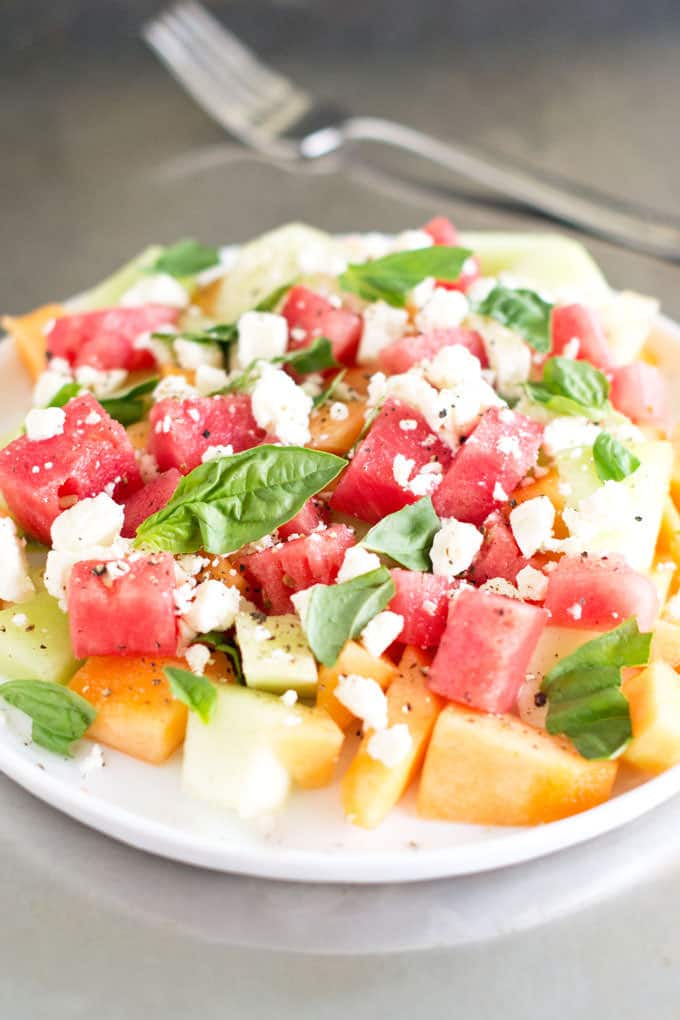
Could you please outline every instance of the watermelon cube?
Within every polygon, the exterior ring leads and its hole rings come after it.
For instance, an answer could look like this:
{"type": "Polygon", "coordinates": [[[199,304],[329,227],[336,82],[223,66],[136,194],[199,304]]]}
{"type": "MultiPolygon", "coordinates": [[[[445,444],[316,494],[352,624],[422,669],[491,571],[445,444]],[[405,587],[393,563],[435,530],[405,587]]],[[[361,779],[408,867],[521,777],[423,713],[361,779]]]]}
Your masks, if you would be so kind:
{"type": "Polygon", "coordinates": [[[182,477],[178,470],[172,468],[150,481],[127,498],[124,504],[124,525],[122,531],[123,537],[134,537],[139,526],[149,517],[163,508],[172,497],[182,477]]]}
{"type": "Polygon", "coordinates": [[[502,514],[496,511],[487,518],[482,527],[484,538],[483,543],[469,571],[469,578],[476,584],[481,584],[493,578],[503,578],[514,585],[518,571],[527,565],[528,561],[521,553],[510,528],[502,514]]]}
{"type": "Polygon", "coordinates": [[[295,350],[306,347],[316,338],[320,336],[326,337],[331,343],[335,359],[342,364],[350,365],[354,362],[362,330],[362,317],[347,309],[336,307],[324,297],[301,285],[291,288],[281,312],[288,322],[290,335],[289,350],[295,350]]]}
{"type": "Polygon", "coordinates": [[[71,400],[64,408],[65,418],[63,433],[44,440],[31,441],[24,434],[0,451],[0,487],[11,513],[26,532],[45,544],[49,544],[51,524],[68,504],[109,490],[119,501],[142,484],[133,447],[123,426],[111,418],[91,394],[84,394],[71,400]]]}
{"type": "Polygon", "coordinates": [[[459,582],[429,573],[396,568],[390,571],[396,592],[387,609],[404,617],[404,626],[398,641],[424,649],[438,646],[445,628],[451,595],[459,586],[459,582]]]}
{"type": "Polygon", "coordinates": [[[129,372],[155,366],[155,360],[149,348],[136,348],[134,343],[137,338],[145,334],[177,323],[180,313],[179,308],[150,304],[138,307],[103,309],[58,317],[47,335],[47,349],[50,356],[63,358],[75,367],[87,365],[100,370],[123,369],[129,372]]]}
{"type": "Polygon", "coordinates": [[[295,612],[289,596],[294,592],[305,589],[316,583],[329,584],[335,580],[347,549],[355,543],[354,531],[345,525],[336,524],[323,531],[319,531],[255,552],[232,558],[235,565],[249,584],[249,596],[266,611],[277,615],[295,612]]]}
{"type": "Polygon", "coordinates": [[[148,448],[154,455],[162,472],[174,468],[185,475],[201,463],[202,456],[210,446],[231,446],[235,454],[259,444],[265,439],[266,433],[257,424],[253,416],[250,396],[243,394],[232,394],[218,397],[193,397],[181,400],[167,398],[156,403],[150,413],[151,435],[148,448]]]}
{"type": "Polygon", "coordinates": [[[308,535],[315,531],[320,525],[328,524],[328,515],[324,504],[316,498],[312,497],[306,502],[298,513],[290,521],[278,527],[278,534],[281,539],[288,539],[292,536],[308,535]]]}
{"type": "Polygon", "coordinates": [[[455,226],[448,217],[442,216],[436,216],[426,223],[421,229],[430,236],[435,245],[456,246],[460,243],[457,230],[455,226]]]}
{"type": "Polygon", "coordinates": [[[659,369],[644,362],[637,362],[614,369],[611,385],[610,398],[613,405],[637,424],[655,426],[668,431],[672,423],[672,415],[666,381],[659,369]]]}
{"type": "Polygon", "coordinates": [[[505,408],[490,408],[483,416],[458,453],[433,497],[436,512],[442,517],[451,517],[480,526],[492,511],[500,507],[536,462],[544,427],[534,420],[505,408]]]}
{"type": "Polygon", "coordinates": [[[406,336],[387,345],[378,353],[378,362],[381,369],[388,374],[396,374],[405,372],[417,363],[434,357],[441,348],[458,344],[467,348],[473,355],[479,359],[483,367],[488,367],[488,361],[481,335],[475,331],[459,327],[454,328],[436,329],[417,336],[406,336]]]}
{"type": "Polygon", "coordinates": [[[579,303],[554,306],[551,318],[551,354],[562,355],[565,349],[569,350],[573,340],[578,340],[578,346],[572,356],[580,360],[586,360],[602,371],[609,372],[613,367],[613,359],[603,327],[594,311],[579,303]]]}
{"type": "Polygon", "coordinates": [[[110,563],[93,560],[79,562],[73,567],[68,588],[68,610],[72,647],[77,658],[108,655],[130,656],[135,655],[173,656],[177,649],[177,620],[174,601],[175,582],[174,559],[170,553],[160,553],[125,561],[110,563]]]}
{"type": "Polygon", "coordinates": [[[629,566],[621,556],[611,555],[605,558],[564,556],[549,575],[545,607],[552,615],[551,624],[600,630],[607,630],[617,626],[632,615],[636,617],[641,631],[651,631],[659,609],[658,595],[652,581],[629,566]]]}
{"type": "Polygon", "coordinates": [[[353,458],[341,478],[331,499],[332,509],[373,523],[428,494],[414,480],[425,468],[428,472],[431,465],[440,464],[443,471],[447,471],[452,459],[452,450],[434,434],[420,412],[406,403],[391,398],[386,401],[367,435],[358,447],[353,458]],[[409,461],[409,477],[404,484],[399,468],[409,461]],[[402,428],[401,422],[408,422],[408,428],[402,428]]]}
{"type": "Polygon", "coordinates": [[[545,610],[507,597],[473,588],[464,588],[455,596],[450,605],[446,627],[430,670],[429,685],[432,690],[448,699],[486,712],[505,713],[513,707],[538,640],[549,617],[545,610]]]}

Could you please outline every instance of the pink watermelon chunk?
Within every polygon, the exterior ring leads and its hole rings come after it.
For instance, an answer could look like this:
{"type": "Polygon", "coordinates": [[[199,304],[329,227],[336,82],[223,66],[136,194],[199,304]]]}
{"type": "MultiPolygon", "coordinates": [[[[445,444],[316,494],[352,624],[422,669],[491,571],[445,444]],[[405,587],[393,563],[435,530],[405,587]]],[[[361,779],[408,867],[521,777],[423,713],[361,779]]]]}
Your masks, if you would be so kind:
{"type": "Polygon", "coordinates": [[[281,311],[288,322],[290,335],[289,350],[295,350],[306,347],[318,336],[325,336],[331,343],[335,359],[342,364],[351,365],[355,358],[362,330],[362,318],[351,310],[335,307],[328,299],[301,285],[292,288],[281,311]]]}
{"type": "Polygon", "coordinates": [[[637,424],[655,426],[668,431],[672,424],[670,401],[665,379],[659,369],[644,362],[637,362],[614,369],[610,393],[610,398],[613,405],[637,424]]]}
{"type": "Polygon", "coordinates": [[[581,304],[574,303],[567,305],[556,305],[552,312],[551,321],[552,355],[562,355],[574,339],[578,341],[578,347],[574,357],[579,360],[586,360],[602,371],[609,372],[613,367],[613,359],[602,324],[594,311],[581,304]]]}
{"type": "Polygon", "coordinates": [[[455,226],[449,218],[444,216],[436,216],[426,223],[421,229],[430,236],[435,245],[456,246],[459,244],[459,239],[458,232],[455,226]]]}
{"type": "Polygon", "coordinates": [[[424,466],[439,462],[445,472],[451,462],[453,452],[431,430],[420,412],[403,402],[391,398],[386,401],[366,437],[359,445],[352,460],[342,476],[331,500],[332,509],[373,523],[419,499],[426,493],[409,488],[413,479],[424,466]],[[395,458],[399,455],[413,463],[406,488],[395,479],[395,458]],[[406,430],[400,426],[403,420],[410,424],[406,430]]]}
{"type": "Polygon", "coordinates": [[[404,628],[399,636],[399,641],[425,649],[438,645],[445,628],[451,594],[459,587],[459,582],[428,573],[395,568],[390,571],[397,590],[387,609],[404,616],[404,628]]]}
{"type": "Polygon", "coordinates": [[[270,548],[233,558],[236,566],[248,581],[250,588],[249,596],[266,611],[276,614],[293,612],[290,594],[305,589],[316,583],[329,584],[335,580],[347,549],[356,543],[353,531],[345,525],[337,524],[325,530],[277,544],[270,548]]]}
{"type": "Polygon", "coordinates": [[[551,622],[557,625],[602,630],[607,630],[617,626],[631,616],[637,617],[640,631],[651,630],[658,613],[659,605],[656,589],[650,579],[636,572],[621,556],[613,555],[606,558],[563,557],[549,576],[545,607],[552,615],[551,622]]]}
{"type": "Polygon", "coordinates": [[[493,578],[503,578],[514,585],[518,571],[527,565],[528,561],[521,553],[510,528],[501,513],[493,512],[482,525],[485,540],[469,571],[470,580],[479,585],[493,578]]]}
{"type": "Polygon", "coordinates": [[[156,458],[159,466],[164,471],[174,467],[184,475],[200,464],[203,453],[211,446],[231,446],[236,453],[260,444],[265,438],[266,434],[257,424],[252,414],[250,397],[242,393],[215,397],[193,397],[181,400],[167,398],[156,403],[150,413],[151,434],[149,448],[156,458]]]}
{"type": "Polygon", "coordinates": [[[467,348],[473,355],[479,359],[483,367],[488,367],[488,361],[481,335],[475,331],[460,327],[444,329],[436,329],[420,335],[404,337],[384,347],[378,354],[378,362],[381,369],[388,374],[396,374],[405,372],[417,363],[434,357],[442,348],[458,344],[467,348]]]}
{"type": "Polygon", "coordinates": [[[180,313],[178,308],[151,304],[139,307],[104,309],[64,316],[57,319],[47,336],[47,346],[49,355],[66,359],[73,367],[88,365],[101,370],[124,369],[128,372],[152,367],[156,364],[152,352],[147,348],[136,349],[134,341],[143,334],[157,330],[164,326],[177,324],[180,313]]]}
{"type": "Polygon", "coordinates": [[[116,566],[128,571],[121,576],[109,574],[105,562],[93,560],[79,562],[73,567],[68,588],[68,610],[72,647],[77,659],[97,655],[175,655],[177,645],[177,620],[174,603],[175,578],[173,556],[169,553],[160,553],[139,558],[116,566]]]}
{"type": "Polygon", "coordinates": [[[502,505],[536,461],[544,427],[534,420],[505,408],[490,408],[483,416],[458,453],[433,498],[435,510],[442,517],[451,517],[480,526],[492,511],[502,505]],[[501,493],[507,494],[504,499],[499,498],[501,493]]]}
{"type": "Polygon", "coordinates": [[[506,713],[514,706],[532,655],[549,615],[545,610],[514,599],[472,588],[464,588],[452,599],[445,630],[429,673],[429,685],[432,690],[450,700],[490,713],[506,713]]]}
{"type": "Polygon", "coordinates": [[[299,512],[287,523],[278,527],[279,538],[286,540],[293,536],[308,535],[313,532],[321,525],[328,523],[328,516],[325,506],[316,498],[312,497],[307,501],[299,512]]]}
{"type": "Polygon", "coordinates": [[[91,394],[84,394],[69,401],[64,410],[66,416],[63,433],[44,440],[31,441],[24,434],[0,451],[0,487],[11,513],[24,530],[45,544],[49,544],[51,523],[67,506],[80,499],[110,490],[114,498],[121,500],[142,484],[133,448],[124,427],[112,419],[91,394]]]}
{"type": "Polygon", "coordinates": [[[134,537],[138,528],[143,521],[163,508],[171,499],[182,477],[179,471],[173,468],[153,479],[128,497],[124,504],[124,526],[122,532],[123,537],[134,537]]]}

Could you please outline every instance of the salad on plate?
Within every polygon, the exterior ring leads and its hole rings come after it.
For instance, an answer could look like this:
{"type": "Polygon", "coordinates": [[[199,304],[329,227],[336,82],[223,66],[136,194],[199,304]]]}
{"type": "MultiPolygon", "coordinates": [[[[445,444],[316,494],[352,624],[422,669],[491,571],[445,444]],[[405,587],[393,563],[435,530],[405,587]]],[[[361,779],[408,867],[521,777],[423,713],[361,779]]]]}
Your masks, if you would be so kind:
{"type": "Polygon", "coordinates": [[[564,237],[459,233],[446,218],[394,236],[372,233],[332,236],[304,225],[287,225],[243,246],[216,249],[191,240],[149,248],[107,280],[76,298],[3,321],[34,384],[33,406],[0,451],[0,707],[8,726],[29,718],[33,743],[66,758],[82,738],[92,741],[91,762],[102,763],[101,744],[154,767],[181,753],[183,787],[191,794],[249,819],[283,810],[291,789],[323,787],[340,775],[338,808],[352,824],[375,829],[413,783],[423,818],[486,825],[533,826],[581,812],[608,799],[622,775],[639,782],[680,762],[680,469],[666,380],[647,341],[659,310],[654,299],[611,291],[583,248],[564,237]]]}

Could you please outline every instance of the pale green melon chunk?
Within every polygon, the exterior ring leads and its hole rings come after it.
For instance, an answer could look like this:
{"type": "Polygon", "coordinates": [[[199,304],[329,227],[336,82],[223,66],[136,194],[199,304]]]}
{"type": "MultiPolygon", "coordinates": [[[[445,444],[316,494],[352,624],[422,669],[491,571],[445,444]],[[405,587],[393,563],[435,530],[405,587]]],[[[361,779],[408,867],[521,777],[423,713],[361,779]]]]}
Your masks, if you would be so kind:
{"type": "Polygon", "coordinates": [[[262,622],[261,614],[242,612],[236,617],[236,634],[241,653],[246,684],[250,687],[281,694],[290,689],[295,690],[300,697],[307,698],[315,695],[317,683],[317,667],[298,617],[293,614],[266,617],[262,622]]]}
{"type": "Polygon", "coordinates": [[[59,608],[56,600],[45,592],[40,592],[29,600],[0,611],[0,676],[11,679],[36,679],[64,684],[74,674],[78,666],[71,647],[68,618],[59,608]]]}

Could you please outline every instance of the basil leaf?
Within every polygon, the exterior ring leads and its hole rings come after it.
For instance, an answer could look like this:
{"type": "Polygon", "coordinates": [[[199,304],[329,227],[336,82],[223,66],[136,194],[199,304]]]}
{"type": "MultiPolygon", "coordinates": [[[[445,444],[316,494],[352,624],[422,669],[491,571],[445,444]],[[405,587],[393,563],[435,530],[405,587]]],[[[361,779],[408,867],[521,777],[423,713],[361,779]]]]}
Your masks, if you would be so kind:
{"type": "Polygon", "coordinates": [[[344,368],[336,374],[326,389],[313,398],[313,406],[315,410],[330,400],[339,384],[343,379],[348,369],[344,368]]]}
{"type": "Polygon", "coordinates": [[[425,278],[430,277],[453,283],[460,275],[465,262],[473,252],[459,247],[433,246],[416,250],[396,253],[361,264],[350,264],[347,269],[339,278],[339,283],[344,290],[355,292],[364,299],[371,302],[382,300],[395,307],[404,307],[408,293],[425,278]]]}
{"type": "Polygon", "coordinates": [[[381,567],[349,581],[332,585],[317,585],[313,588],[305,620],[305,632],[312,651],[318,660],[326,666],[333,666],[347,640],[357,637],[374,616],[385,608],[395,594],[395,586],[387,568],[381,567]]]}
{"type": "Polygon", "coordinates": [[[69,689],[53,683],[35,680],[14,680],[0,684],[0,696],[9,704],[23,712],[32,719],[32,740],[46,749],[71,757],[71,743],[82,737],[96,717],[96,711],[87,700],[69,689]]]}
{"type": "Polygon", "coordinates": [[[334,357],[331,342],[326,337],[320,336],[307,346],[272,359],[272,363],[282,363],[287,364],[299,374],[308,374],[340,367],[334,357]]]}
{"type": "Polygon", "coordinates": [[[632,735],[629,705],[620,689],[622,667],[644,665],[649,661],[652,633],[640,633],[636,618],[631,618],[613,630],[588,642],[560,661],[543,679],[540,691],[548,697],[548,711],[546,726],[549,733],[567,735],[585,758],[611,758],[620,752],[632,735]]]}
{"type": "Polygon", "coordinates": [[[551,319],[552,305],[541,298],[536,292],[526,289],[514,289],[497,284],[486,298],[474,307],[479,314],[492,318],[522,336],[535,350],[545,353],[549,351],[551,346],[551,319]]]}
{"type": "MultiPolygon", "coordinates": [[[[217,344],[226,348],[238,340],[238,322],[213,325],[200,332],[167,333],[161,332],[152,333],[152,337],[171,343],[178,339],[183,339],[202,344],[217,344]]],[[[286,292],[295,284],[293,280],[270,293],[255,306],[254,310],[261,312],[270,312],[277,306],[286,292]]]]}
{"type": "Polygon", "coordinates": [[[148,403],[143,398],[150,394],[158,384],[160,378],[154,377],[142,382],[121,393],[105,398],[100,398],[99,402],[109,415],[125,426],[133,424],[141,420],[145,414],[148,403]]]}
{"type": "Polygon", "coordinates": [[[165,273],[177,277],[184,277],[193,276],[219,263],[220,259],[218,250],[214,247],[206,246],[192,239],[183,239],[163,249],[151,268],[150,272],[165,273]]]}
{"type": "Polygon", "coordinates": [[[173,667],[165,667],[164,671],[169,683],[173,697],[187,705],[191,711],[196,712],[204,723],[208,723],[212,715],[217,698],[217,692],[213,683],[206,678],[184,669],[173,667]]]}
{"type": "Polygon", "coordinates": [[[261,312],[271,312],[276,308],[283,297],[295,284],[296,280],[291,281],[274,290],[257,304],[254,310],[261,312]]]}
{"type": "Polygon", "coordinates": [[[609,382],[604,375],[587,362],[561,357],[554,357],[546,360],[541,383],[525,383],[525,390],[532,401],[539,403],[555,414],[563,415],[584,416],[596,419],[613,412],[608,400],[609,382]]]}
{"type": "Polygon", "coordinates": [[[432,567],[429,554],[434,537],[440,527],[441,523],[435,511],[430,497],[425,497],[417,502],[387,516],[368,531],[361,543],[370,550],[387,555],[393,560],[408,569],[420,571],[431,571],[432,567]]]}
{"type": "Polygon", "coordinates": [[[209,632],[195,637],[195,643],[204,644],[216,651],[222,652],[228,659],[232,667],[236,681],[241,685],[245,685],[245,679],[243,671],[240,649],[234,640],[218,632],[209,632]]]}
{"type": "Polygon", "coordinates": [[[75,380],[64,384],[51,399],[47,407],[63,407],[73,398],[79,395],[82,390],[81,386],[75,380]]]}
{"type": "Polygon", "coordinates": [[[165,507],[142,523],[138,529],[136,542],[153,549],[184,553],[194,552],[201,548],[216,554],[232,552],[270,533],[277,527],[291,519],[309,498],[326,487],[348,462],[334,455],[301,447],[262,445],[228,457],[219,458],[200,465],[182,479],[173,497],[165,507]]]}
{"type": "Polygon", "coordinates": [[[636,471],[640,465],[640,460],[614,437],[609,433],[603,431],[597,437],[593,445],[593,458],[598,477],[603,481],[611,480],[621,481],[636,471]]]}

